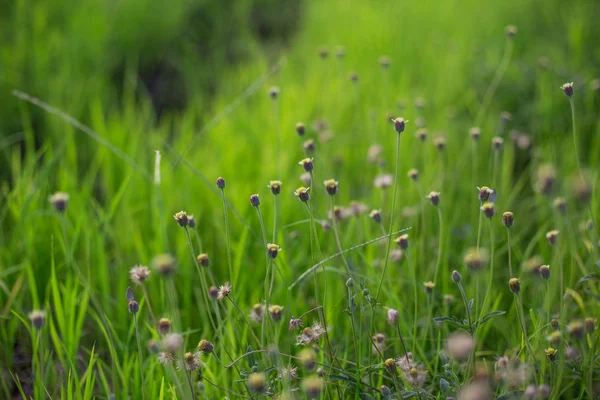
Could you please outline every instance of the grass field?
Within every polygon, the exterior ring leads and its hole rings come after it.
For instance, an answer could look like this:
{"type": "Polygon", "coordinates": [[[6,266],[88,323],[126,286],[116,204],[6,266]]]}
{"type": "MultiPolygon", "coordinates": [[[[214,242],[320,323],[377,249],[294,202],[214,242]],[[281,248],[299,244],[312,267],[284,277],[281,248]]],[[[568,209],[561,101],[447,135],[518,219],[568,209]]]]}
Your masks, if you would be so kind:
{"type": "Polygon", "coordinates": [[[599,354],[600,277],[598,184],[600,159],[600,53],[598,49],[600,6],[596,1],[515,1],[485,4],[473,0],[376,2],[316,1],[189,2],[123,1],[111,5],[99,0],[53,2],[18,0],[7,6],[1,30],[10,39],[0,44],[0,249],[0,398],[71,399],[321,398],[326,399],[590,399],[600,397],[599,354]]]}

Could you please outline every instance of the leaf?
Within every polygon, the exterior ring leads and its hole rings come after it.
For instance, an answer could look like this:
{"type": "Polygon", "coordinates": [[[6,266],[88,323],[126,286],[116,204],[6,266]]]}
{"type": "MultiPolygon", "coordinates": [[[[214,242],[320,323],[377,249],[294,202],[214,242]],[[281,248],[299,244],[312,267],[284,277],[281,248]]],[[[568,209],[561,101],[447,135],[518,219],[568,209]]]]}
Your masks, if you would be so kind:
{"type": "Polygon", "coordinates": [[[586,281],[591,280],[600,280],[600,275],[592,274],[585,276],[581,278],[578,280],[578,284],[579,284],[586,281]]]}
{"type": "Polygon", "coordinates": [[[474,298],[470,300],[468,304],[468,313],[471,314],[472,314],[472,310],[474,302],[474,298]]]}
{"type": "Polygon", "coordinates": [[[448,382],[448,381],[443,378],[441,378],[440,381],[440,386],[442,394],[446,393],[449,390],[450,386],[448,382]]]}
{"type": "Polygon", "coordinates": [[[351,380],[352,379],[346,376],[340,375],[334,375],[336,374],[328,376],[332,379],[341,380],[349,382],[353,382],[355,381],[351,380]]]}
{"type": "Polygon", "coordinates": [[[129,285],[126,291],[126,294],[127,300],[132,301],[134,301],[135,298],[134,297],[132,289],[129,285]]]}
{"type": "Polygon", "coordinates": [[[436,317],[432,319],[437,323],[442,323],[446,322],[455,327],[461,329],[467,329],[467,325],[455,317],[436,317]]]}
{"type": "Polygon", "coordinates": [[[506,314],[506,312],[504,311],[494,311],[487,314],[483,317],[481,319],[479,323],[480,326],[482,324],[497,316],[506,314]]]}

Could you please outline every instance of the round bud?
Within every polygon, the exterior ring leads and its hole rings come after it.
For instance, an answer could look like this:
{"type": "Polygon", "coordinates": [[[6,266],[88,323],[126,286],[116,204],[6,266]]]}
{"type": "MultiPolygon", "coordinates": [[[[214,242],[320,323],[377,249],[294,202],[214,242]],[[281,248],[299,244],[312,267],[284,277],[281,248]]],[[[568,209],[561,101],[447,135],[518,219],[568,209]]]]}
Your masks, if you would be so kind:
{"type": "Polygon", "coordinates": [[[332,179],[329,179],[323,182],[326,188],[327,193],[332,196],[338,193],[338,182],[332,179]]]}
{"type": "Polygon", "coordinates": [[[298,198],[301,202],[308,202],[310,198],[310,196],[309,191],[308,193],[309,188],[299,187],[294,193],[298,198]]]}
{"type": "Polygon", "coordinates": [[[252,196],[251,194],[249,201],[250,199],[250,204],[255,207],[258,207],[260,204],[260,200],[258,194],[253,194],[252,196]]]}
{"type": "Polygon", "coordinates": [[[305,132],[305,126],[303,123],[299,122],[296,125],[296,131],[299,136],[304,136],[305,132]]]}
{"type": "Polygon", "coordinates": [[[219,293],[219,291],[217,287],[215,286],[211,286],[209,289],[209,296],[213,299],[218,299],[219,293]]]}
{"type": "Polygon", "coordinates": [[[164,335],[170,333],[171,329],[171,323],[169,319],[165,318],[161,318],[158,323],[158,330],[159,334],[164,335]]]}
{"type": "Polygon", "coordinates": [[[561,88],[566,96],[570,97],[573,96],[574,93],[573,82],[569,82],[571,83],[566,83],[561,86],[561,88]]]}
{"type": "Polygon", "coordinates": [[[395,239],[395,241],[400,248],[404,250],[408,248],[409,244],[408,237],[409,239],[409,235],[408,234],[404,234],[395,239]]]}
{"type": "Polygon", "coordinates": [[[380,211],[378,210],[372,210],[369,215],[376,223],[380,223],[382,221],[382,217],[380,211]]]}
{"type": "Polygon", "coordinates": [[[509,287],[511,292],[515,294],[517,294],[520,292],[521,288],[520,279],[518,278],[511,278],[509,281],[509,287]]]}
{"type": "Polygon", "coordinates": [[[180,211],[174,215],[174,218],[180,227],[187,227],[189,223],[189,219],[187,213],[184,211],[180,211]]]}
{"type": "Polygon", "coordinates": [[[431,294],[432,293],[435,286],[435,283],[430,281],[426,282],[424,282],[424,287],[425,291],[427,294],[431,294]]]}
{"type": "Polygon", "coordinates": [[[548,265],[542,265],[540,268],[540,275],[545,279],[549,279],[550,275],[550,269],[548,265]]]}
{"type": "Polygon", "coordinates": [[[217,188],[222,189],[224,189],[226,185],[224,178],[220,177],[218,177],[216,181],[216,184],[217,188]]]}
{"type": "Polygon", "coordinates": [[[303,166],[303,169],[307,172],[311,172],[314,168],[313,159],[311,158],[305,158],[298,163],[303,166]]]}
{"type": "Polygon", "coordinates": [[[396,361],[392,358],[389,358],[385,360],[384,365],[386,370],[390,373],[394,373],[397,369],[396,361]]]}
{"type": "Polygon", "coordinates": [[[280,246],[279,246],[276,244],[272,243],[268,243],[267,246],[267,254],[269,258],[274,259],[276,258],[278,254],[281,250],[280,246]]]}
{"type": "Polygon", "coordinates": [[[135,314],[139,311],[139,305],[137,301],[133,300],[129,302],[128,307],[130,313],[135,314]]]}
{"type": "Polygon", "coordinates": [[[278,195],[279,193],[280,195],[282,182],[278,180],[273,180],[272,182],[271,180],[268,186],[270,188],[271,192],[274,195],[278,195]]]}
{"type": "Polygon", "coordinates": [[[401,117],[400,117],[393,120],[394,124],[394,128],[397,133],[399,134],[403,132],[404,132],[406,125],[409,121],[407,120],[405,120],[401,117]]]}
{"type": "Polygon", "coordinates": [[[437,206],[439,205],[440,197],[439,198],[440,194],[441,193],[432,191],[426,196],[430,201],[433,206],[437,206]]]}
{"type": "Polygon", "coordinates": [[[454,270],[452,273],[452,278],[453,282],[458,283],[460,282],[462,278],[460,273],[458,271],[454,270]]]}
{"type": "Polygon", "coordinates": [[[502,222],[505,227],[510,228],[514,223],[514,214],[511,212],[504,212],[502,216],[502,222]]]}
{"type": "Polygon", "coordinates": [[[201,253],[201,254],[197,256],[197,261],[200,266],[207,267],[210,265],[210,260],[207,254],[205,253],[201,253]]]}
{"type": "Polygon", "coordinates": [[[197,349],[202,352],[205,353],[212,353],[214,349],[214,345],[209,341],[205,339],[202,339],[197,346],[197,349]]]}

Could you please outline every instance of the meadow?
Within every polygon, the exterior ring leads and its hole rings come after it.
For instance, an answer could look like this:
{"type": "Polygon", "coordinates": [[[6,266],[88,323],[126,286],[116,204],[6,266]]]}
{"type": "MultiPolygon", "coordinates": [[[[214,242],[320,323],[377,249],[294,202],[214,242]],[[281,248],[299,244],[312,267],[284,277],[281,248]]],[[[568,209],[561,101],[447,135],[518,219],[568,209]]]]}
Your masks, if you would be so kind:
{"type": "Polygon", "coordinates": [[[173,399],[266,398],[289,399],[600,399],[599,359],[600,251],[598,186],[600,154],[600,54],[598,48],[600,4],[592,1],[508,1],[486,5],[473,0],[403,2],[292,1],[204,2],[121,1],[113,7],[100,0],[49,2],[19,0],[7,6],[0,31],[10,39],[0,44],[0,346],[0,399],[173,399]]]}

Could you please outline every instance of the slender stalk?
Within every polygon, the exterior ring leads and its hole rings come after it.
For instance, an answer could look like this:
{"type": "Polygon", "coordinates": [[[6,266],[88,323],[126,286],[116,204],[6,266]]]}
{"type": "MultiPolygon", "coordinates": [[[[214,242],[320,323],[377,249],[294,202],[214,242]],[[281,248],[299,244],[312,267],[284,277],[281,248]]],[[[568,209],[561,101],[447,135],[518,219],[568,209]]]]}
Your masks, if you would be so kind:
{"type": "Polygon", "coordinates": [[[518,293],[514,293],[516,310],[522,331],[524,339],[526,346],[535,362],[537,365],[537,359],[530,345],[525,325],[523,313],[520,296],[518,293]]]}
{"type": "Polygon", "coordinates": [[[350,276],[352,275],[346,258],[344,254],[339,236],[339,231],[338,233],[336,218],[334,214],[334,201],[333,196],[330,196],[331,208],[331,213],[332,225],[337,246],[338,252],[340,252],[345,266],[347,271],[350,276]]]}
{"type": "Polygon", "coordinates": [[[154,325],[156,325],[157,321],[154,314],[150,303],[149,298],[145,284],[142,282],[141,281],[141,285],[143,293],[147,306],[154,325]]]}
{"type": "Polygon", "coordinates": [[[146,387],[144,381],[144,374],[145,372],[143,368],[143,355],[140,336],[139,331],[138,322],[136,313],[134,313],[133,316],[135,328],[137,345],[138,351],[138,359],[140,371],[140,376],[142,384],[141,393],[142,391],[142,398],[145,399],[146,397],[145,393],[146,391],[146,387]]]}
{"type": "Polygon", "coordinates": [[[238,311],[243,318],[250,331],[250,332],[255,340],[260,349],[262,349],[262,346],[260,341],[255,334],[251,326],[244,313],[233,300],[230,296],[226,296],[226,297],[238,311]]]}
{"type": "MultiPolygon", "coordinates": [[[[266,263],[264,285],[265,307],[265,311],[268,312],[270,299],[269,292],[269,274],[271,267],[272,263],[272,259],[268,256],[267,251],[267,236],[264,222],[259,206],[255,206],[257,213],[260,222],[263,239],[263,250],[265,253],[265,259],[266,263]]],[[[268,338],[270,330],[269,324],[270,325],[269,319],[265,316],[261,325],[261,338],[264,338],[265,324],[268,338]]]]}
{"type": "Polygon", "coordinates": [[[511,229],[507,228],[507,236],[508,254],[509,274],[510,274],[509,278],[513,278],[514,277],[512,267],[512,254],[511,237],[510,230],[511,229]]]}
{"type": "Polygon", "coordinates": [[[278,196],[274,195],[273,204],[273,236],[272,243],[276,243],[276,239],[277,219],[277,197],[278,196]]]}
{"type": "Polygon", "coordinates": [[[583,175],[580,160],[578,146],[578,140],[576,128],[575,109],[575,107],[574,102],[572,97],[569,97],[569,101],[571,110],[572,124],[572,132],[574,145],[574,149],[575,157],[578,169],[580,174],[583,180],[583,175]]]}
{"type": "Polygon", "coordinates": [[[488,275],[487,289],[486,289],[482,305],[479,314],[479,318],[481,318],[487,310],[487,304],[491,294],[492,290],[494,274],[494,259],[495,253],[494,232],[492,220],[490,217],[489,221],[490,225],[490,244],[491,252],[490,265],[490,269],[488,275]]]}
{"type": "Polygon", "coordinates": [[[192,398],[192,399],[196,399],[194,387],[193,387],[191,375],[192,375],[192,371],[185,371],[185,373],[190,390],[192,398]]]}
{"type": "Polygon", "coordinates": [[[482,227],[482,222],[483,212],[480,208],[479,213],[478,231],[477,242],[477,251],[479,251],[480,246],[480,242],[482,227]]]}
{"type": "MultiPolygon", "coordinates": [[[[443,223],[442,214],[441,210],[439,206],[436,206],[436,210],[438,215],[439,227],[439,235],[438,252],[437,259],[434,272],[433,281],[435,284],[437,281],[437,277],[439,272],[439,268],[441,263],[442,250],[443,242],[443,223]]],[[[416,285],[416,280],[415,283],[416,285]]]]}
{"type": "Polygon", "coordinates": [[[413,330],[412,347],[413,353],[415,352],[417,340],[417,332],[418,310],[418,291],[416,281],[417,283],[417,277],[416,266],[413,266],[411,259],[409,256],[408,249],[406,249],[405,254],[408,264],[409,268],[412,272],[413,290],[414,309],[413,322],[413,330]]]}
{"type": "Polygon", "coordinates": [[[225,226],[226,234],[226,242],[228,262],[229,278],[230,283],[235,286],[233,271],[232,259],[231,254],[230,230],[228,215],[227,206],[224,189],[221,189],[221,196],[223,204],[223,209],[225,226]]]}

